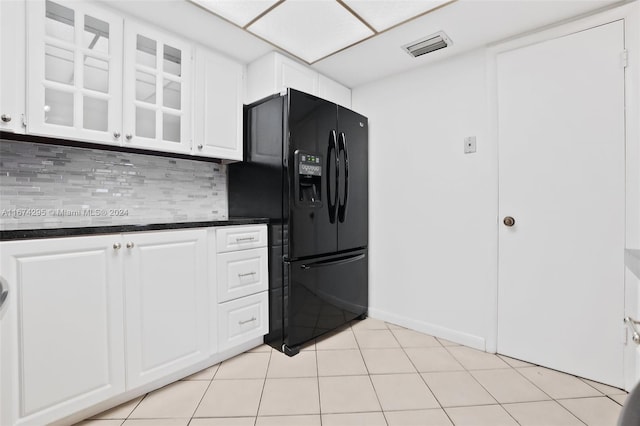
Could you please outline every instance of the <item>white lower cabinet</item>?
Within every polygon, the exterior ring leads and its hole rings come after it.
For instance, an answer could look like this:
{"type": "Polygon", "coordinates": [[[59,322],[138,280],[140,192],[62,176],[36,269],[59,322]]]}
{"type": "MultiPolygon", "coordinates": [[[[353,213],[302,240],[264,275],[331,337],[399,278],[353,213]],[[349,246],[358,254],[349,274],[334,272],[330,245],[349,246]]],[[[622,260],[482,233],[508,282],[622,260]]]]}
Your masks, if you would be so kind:
{"type": "Polygon", "coordinates": [[[1,379],[2,425],[29,425],[46,424],[74,413],[123,392],[125,388],[124,360],[122,263],[118,254],[111,246],[118,240],[112,236],[100,236],[7,242],[1,243],[1,271],[9,291],[2,313],[0,333],[2,353],[0,357],[2,375],[1,379]]]}
{"type": "MultiPolygon", "coordinates": [[[[0,280],[10,293],[0,309],[0,425],[40,425],[58,422],[70,416],[89,415],[99,404],[104,410],[111,401],[115,405],[126,391],[132,397],[152,390],[209,363],[214,364],[244,349],[268,330],[266,251],[264,247],[242,251],[243,257],[230,252],[219,263],[216,249],[215,228],[196,229],[0,242],[0,280]],[[238,275],[229,280],[246,295],[221,303],[217,300],[219,284],[216,265],[227,265],[227,277],[238,275]]],[[[250,233],[256,231],[256,225],[245,227],[250,233]]],[[[266,234],[266,225],[261,225],[260,235],[266,234]]],[[[243,227],[229,227],[239,232],[243,227]]]]}
{"type": "Polygon", "coordinates": [[[127,383],[130,388],[148,383],[185,368],[208,357],[208,302],[206,251],[206,229],[163,232],[139,233],[124,235],[124,266],[127,366],[127,383]]]}
{"type": "Polygon", "coordinates": [[[223,302],[262,291],[267,290],[268,286],[267,255],[267,247],[262,248],[217,254],[217,281],[218,301],[223,302]]]}
{"type": "Polygon", "coordinates": [[[266,291],[244,297],[227,302],[219,304],[218,309],[218,348],[222,351],[264,335],[268,332],[268,296],[266,291]]]}
{"type": "Polygon", "coordinates": [[[268,274],[267,231],[266,225],[255,225],[251,226],[230,226],[217,228],[215,234],[211,236],[210,247],[215,247],[217,264],[217,293],[218,297],[217,316],[212,316],[213,321],[217,322],[217,342],[218,350],[223,351],[251,340],[268,333],[268,274]]]}

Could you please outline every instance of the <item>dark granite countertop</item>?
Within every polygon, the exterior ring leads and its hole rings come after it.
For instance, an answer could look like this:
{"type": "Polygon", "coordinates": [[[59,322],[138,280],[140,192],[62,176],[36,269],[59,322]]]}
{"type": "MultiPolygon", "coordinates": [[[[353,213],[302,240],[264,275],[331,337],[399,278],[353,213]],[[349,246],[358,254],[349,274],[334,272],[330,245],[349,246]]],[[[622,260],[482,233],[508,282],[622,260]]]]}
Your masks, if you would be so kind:
{"type": "Polygon", "coordinates": [[[263,218],[232,218],[225,220],[192,222],[170,223],[161,223],[122,225],[70,227],[12,230],[4,230],[0,231],[0,241],[65,237],[137,232],[146,231],[165,230],[221,226],[264,224],[269,223],[269,219],[263,218]]]}

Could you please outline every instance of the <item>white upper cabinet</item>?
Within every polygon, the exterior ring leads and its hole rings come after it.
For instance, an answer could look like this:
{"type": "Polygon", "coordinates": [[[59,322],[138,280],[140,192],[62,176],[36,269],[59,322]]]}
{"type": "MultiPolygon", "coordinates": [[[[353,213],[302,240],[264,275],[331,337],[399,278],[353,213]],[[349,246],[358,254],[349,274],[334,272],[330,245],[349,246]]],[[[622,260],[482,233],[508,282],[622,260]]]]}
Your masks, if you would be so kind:
{"type": "Polygon", "coordinates": [[[288,87],[305,92],[310,94],[317,95],[318,81],[318,73],[302,64],[273,51],[248,65],[247,93],[247,98],[246,103],[251,103],[260,99],[280,92],[284,90],[288,87]]]}
{"type": "Polygon", "coordinates": [[[0,130],[20,133],[24,133],[23,118],[25,111],[25,88],[26,80],[25,75],[26,25],[25,2],[11,1],[0,1],[0,49],[1,53],[0,68],[0,130]]]}
{"type": "MultiPolygon", "coordinates": [[[[243,160],[242,132],[245,66],[204,48],[195,48],[193,43],[90,2],[64,0],[0,1],[0,44],[2,60],[0,64],[0,130],[33,134],[60,138],[237,161],[243,160]]],[[[308,70],[283,57],[282,75],[300,85],[311,84],[310,88],[300,87],[300,91],[317,90],[317,74],[303,75],[308,70]]]]}
{"type": "Polygon", "coordinates": [[[311,94],[317,94],[318,86],[318,73],[307,67],[281,55],[276,55],[275,59],[276,65],[276,76],[277,92],[289,87],[311,94]]]}
{"type": "Polygon", "coordinates": [[[124,92],[124,145],[135,147],[182,153],[190,153],[191,146],[190,119],[191,67],[191,46],[182,40],[160,31],[127,20],[125,27],[124,92]]]}
{"type": "Polygon", "coordinates": [[[291,88],[320,97],[350,108],[351,104],[351,90],[344,86],[320,74],[307,66],[286,57],[276,52],[272,52],[249,64],[247,74],[247,94],[246,103],[251,103],[268,96],[281,92],[287,88],[291,88]]]}
{"type": "Polygon", "coordinates": [[[351,107],[351,90],[335,81],[328,78],[323,75],[319,75],[318,84],[318,97],[325,99],[350,109],[351,107]]]}
{"type": "Polygon", "coordinates": [[[122,57],[122,17],[86,2],[29,1],[27,5],[28,31],[27,89],[28,109],[27,123],[29,133],[95,141],[103,143],[119,143],[121,131],[122,57]]]}
{"type": "Polygon", "coordinates": [[[243,160],[243,136],[242,132],[243,114],[243,83],[244,67],[240,64],[204,48],[198,48],[195,52],[194,119],[193,143],[192,152],[196,155],[232,160],[243,160]]]}

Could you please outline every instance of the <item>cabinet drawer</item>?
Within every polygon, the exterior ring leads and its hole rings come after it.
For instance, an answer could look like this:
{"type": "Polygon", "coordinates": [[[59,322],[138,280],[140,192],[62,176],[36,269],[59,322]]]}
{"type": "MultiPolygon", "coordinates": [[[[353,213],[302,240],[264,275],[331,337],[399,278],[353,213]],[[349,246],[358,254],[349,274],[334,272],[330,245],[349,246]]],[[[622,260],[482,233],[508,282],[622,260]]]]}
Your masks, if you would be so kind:
{"type": "Polygon", "coordinates": [[[267,247],[267,229],[266,225],[257,225],[251,226],[227,227],[216,229],[217,249],[218,253],[262,247],[267,247]]]}
{"type": "Polygon", "coordinates": [[[268,331],[268,292],[266,291],[227,302],[218,305],[218,338],[220,351],[231,348],[250,340],[265,335],[268,331]]]}
{"type": "Polygon", "coordinates": [[[224,253],[217,255],[217,263],[218,301],[223,302],[257,293],[268,289],[267,255],[267,247],[262,248],[224,253]]]}

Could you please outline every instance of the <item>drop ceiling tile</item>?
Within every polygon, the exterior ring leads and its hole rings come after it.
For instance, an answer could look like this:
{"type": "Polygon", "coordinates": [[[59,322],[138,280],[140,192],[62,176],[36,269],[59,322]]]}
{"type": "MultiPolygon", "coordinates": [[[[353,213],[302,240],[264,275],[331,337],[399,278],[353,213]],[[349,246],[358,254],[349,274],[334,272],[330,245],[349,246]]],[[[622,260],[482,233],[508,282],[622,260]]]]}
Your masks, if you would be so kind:
{"type": "Polygon", "coordinates": [[[192,2],[232,22],[241,27],[243,27],[277,2],[279,0],[189,0],[192,2]]]}
{"type": "Polygon", "coordinates": [[[265,39],[300,58],[311,63],[372,35],[373,31],[366,26],[345,8],[333,0],[289,0],[279,5],[247,28],[251,32],[265,39]]]}
{"type": "Polygon", "coordinates": [[[435,8],[450,1],[451,0],[343,0],[345,4],[378,31],[382,31],[435,8]]]}

